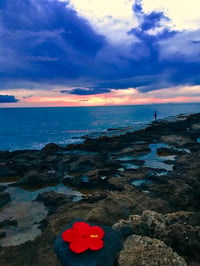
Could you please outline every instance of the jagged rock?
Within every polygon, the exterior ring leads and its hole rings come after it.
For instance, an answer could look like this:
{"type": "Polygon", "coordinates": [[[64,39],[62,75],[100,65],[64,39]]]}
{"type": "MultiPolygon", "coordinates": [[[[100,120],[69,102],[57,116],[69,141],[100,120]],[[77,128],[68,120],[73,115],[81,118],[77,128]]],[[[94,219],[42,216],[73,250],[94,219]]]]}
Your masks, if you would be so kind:
{"type": "Polygon", "coordinates": [[[61,176],[57,175],[56,171],[48,170],[42,172],[38,169],[34,169],[36,170],[31,170],[25,174],[25,175],[21,181],[21,183],[29,185],[49,185],[53,183],[55,183],[61,180],[61,176]]]}
{"type": "Polygon", "coordinates": [[[158,233],[162,234],[166,229],[166,222],[164,218],[164,216],[157,212],[148,210],[143,212],[141,216],[139,215],[130,215],[128,219],[126,220],[121,220],[117,223],[113,225],[113,228],[118,231],[121,231],[124,236],[125,237],[131,234],[138,234],[142,235],[153,236],[155,237],[155,233],[158,233]]]}
{"type": "Polygon", "coordinates": [[[0,192],[0,207],[2,207],[9,203],[11,200],[10,194],[6,192],[0,192]]]}
{"type": "Polygon", "coordinates": [[[185,154],[185,153],[184,151],[180,151],[173,148],[171,148],[161,147],[157,149],[157,154],[160,156],[166,156],[185,154]]]}
{"type": "Polygon", "coordinates": [[[190,224],[192,226],[200,226],[200,212],[194,212],[178,211],[180,212],[170,213],[169,213],[165,215],[164,216],[167,225],[170,225],[178,223],[185,224],[190,224]]]}
{"type": "Polygon", "coordinates": [[[163,241],[169,245],[180,254],[186,256],[184,257],[193,258],[199,260],[200,260],[200,226],[194,226],[194,227],[188,224],[185,224],[177,223],[167,227],[167,230],[166,235],[163,239],[163,241]]]}
{"type": "Polygon", "coordinates": [[[43,202],[45,206],[47,206],[51,211],[52,212],[59,206],[63,205],[61,204],[67,204],[65,203],[71,202],[71,201],[73,197],[64,194],[58,193],[54,191],[49,191],[51,192],[47,192],[41,193],[39,194],[36,200],[39,201],[43,202]]]}
{"type": "Polygon", "coordinates": [[[8,219],[1,221],[0,224],[0,228],[2,228],[8,226],[17,226],[18,224],[17,220],[6,220],[8,219]]]}
{"type": "Polygon", "coordinates": [[[184,136],[176,135],[165,135],[167,136],[163,135],[165,136],[161,136],[161,140],[166,143],[170,145],[174,145],[178,147],[181,147],[187,144],[194,143],[194,142],[195,141],[190,138],[184,136]]]}
{"type": "Polygon", "coordinates": [[[113,160],[109,160],[106,155],[97,155],[85,154],[78,157],[71,157],[74,159],[67,162],[68,166],[68,170],[71,172],[78,173],[84,173],[93,169],[93,170],[98,169],[108,168],[112,170],[114,167],[115,169],[119,166],[116,166],[116,164],[113,160]]]}
{"type": "Polygon", "coordinates": [[[125,237],[132,234],[140,234],[138,235],[153,237],[163,241],[169,246],[173,248],[176,252],[189,258],[194,258],[198,260],[200,259],[200,223],[199,221],[200,213],[183,212],[171,213],[166,215],[162,215],[156,212],[150,211],[144,211],[141,216],[137,215],[132,215],[126,220],[121,220],[117,223],[113,225],[113,229],[120,231],[123,235],[125,237]]]}
{"type": "Polygon", "coordinates": [[[1,239],[6,237],[6,232],[0,232],[0,239],[1,239]]]}
{"type": "MultiPolygon", "coordinates": [[[[170,246],[188,261],[200,262],[199,237],[199,223],[200,217],[193,211],[199,211],[200,185],[200,170],[199,166],[200,156],[199,144],[196,139],[200,137],[197,127],[192,125],[200,122],[200,114],[194,115],[183,121],[173,122],[166,121],[155,123],[144,130],[128,133],[122,136],[88,140],[83,144],[73,145],[66,149],[53,145],[41,151],[17,151],[3,156],[0,160],[0,173],[3,168],[4,176],[2,183],[10,175],[19,176],[22,181],[26,182],[25,177],[30,176],[30,188],[41,180],[43,185],[48,186],[55,177],[58,183],[64,178],[72,178],[68,175],[74,176],[77,182],[86,176],[100,186],[97,188],[104,191],[110,190],[106,195],[95,195],[79,202],[64,202],[62,198],[55,202],[56,207],[52,213],[49,206],[50,213],[45,219],[45,224],[42,233],[35,239],[18,246],[3,247],[0,251],[0,265],[11,266],[15,264],[20,265],[60,266],[60,263],[53,252],[52,245],[54,238],[66,224],[76,217],[82,217],[88,221],[104,225],[111,225],[121,219],[127,219],[120,222],[119,231],[123,233],[124,238],[134,233],[147,236],[161,240],[168,246],[170,246]],[[127,171],[124,166],[123,171],[118,170],[119,163],[115,163],[119,156],[139,156],[150,152],[149,144],[163,142],[170,144],[174,148],[188,149],[191,153],[177,154],[173,170],[162,175],[163,171],[158,169],[154,170],[143,166],[138,169],[127,171]],[[133,180],[149,179],[153,182],[144,188],[131,186],[133,180]],[[112,192],[109,185],[113,185],[119,189],[112,192]],[[141,213],[145,210],[153,210],[161,213],[146,212],[141,213]],[[35,172],[36,178],[31,178],[31,171],[35,172]],[[109,183],[98,183],[102,178],[109,183]],[[129,220],[127,218],[130,214],[134,214],[129,220]],[[188,212],[174,213],[181,210],[188,212]],[[150,170],[153,174],[147,175],[150,170]],[[92,154],[87,151],[96,152],[92,154]]],[[[54,206],[54,196],[45,202],[50,206],[54,206]]],[[[81,192],[91,193],[91,191],[83,189],[80,184],[81,192]]],[[[92,191],[95,191],[96,187],[92,186],[92,191]]]]}
{"type": "Polygon", "coordinates": [[[7,160],[11,158],[11,152],[7,151],[0,151],[0,160],[2,161],[3,160],[7,160]]]}
{"type": "Polygon", "coordinates": [[[165,245],[161,240],[154,239],[147,237],[135,235],[131,235],[131,236],[127,238],[124,244],[124,249],[120,252],[118,260],[119,266],[147,266],[145,265],[154,266],[187,266],[185,260],[176,253],[170,248],[165,245]]]}
{"type": "Polygon", "coordinates": [[[106,191],[104,191],[98,190],[94,192],[89,194],[90,195],[85,196],[84,199],[88,201],[87,202],[93,203],[103,199],[107,197],[108,196],[108,192],[106,191]]]}
{"type": "Polygon", "coordinates": [[[50,143],[46,145],[45,146],[41,151],[42,154],[49,154],[57,152],[61,150],[63,150],[63,148],[54,143],[50,143]]]}
{"type": "Polygon", "coordinates": [[[152,150],[148,147],[148,143],[144,144],[146,143],[140,143],[142,144],[138,143],[139,144],[135,143],[134,143],[134,144],[130,146],[132,147],[127,147],[123,149],[118,153],[122,155],[125,154],[130,154],[135,156],[139,156],[150,153],[151,151],[152,150]]]}
{"type": "Polygon", "coordinates": [[[31,162],[38,159],[38,152],[33,150],[29,150],[31,151],[25,151],[21,153],[13,152],[13,159],[14,161],[25,162],[31,162]]]}
{"type": "Polygon", "coordinates": [[[0,192],[4,191],[6,188],[6,186],[2,185],[0,185],[0,192]]]}
{"type": "Polygon", "coordinates": [[[200,123],[197,123],[192,125],[192,129],[199,131],[200,131],[200,123]]]}
{"type": "Polygon", "coordinates": [[[12,165],[5,164],[1,164],[3,165],[0,165],[0,178],[5,178],[10,176],[14,176],[18,175],[18,172],[15,168],[14,170],[12,165]]]}

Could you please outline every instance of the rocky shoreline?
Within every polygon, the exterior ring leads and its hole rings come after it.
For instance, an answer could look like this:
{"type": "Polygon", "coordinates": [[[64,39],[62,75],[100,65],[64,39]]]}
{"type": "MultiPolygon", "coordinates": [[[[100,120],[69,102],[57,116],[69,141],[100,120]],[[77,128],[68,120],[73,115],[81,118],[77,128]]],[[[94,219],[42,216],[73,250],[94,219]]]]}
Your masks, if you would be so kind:
{"type": "Polygon", "coordinates": [[[75,218],[80,218],[92,223],[104,226],[110,226],[121,234],[123,241],[123,248],[116,256],[115,265],[126,266],[135,265],[200,265],[200,170],[199,166],[200,156],[200,113],[186,116],[178,116],[174,121],[158,121],[141,130],[111,137],[103,136],[96,138],[85,137],[84,143],[67,145],[67,147],[61,147],[52,143],[47,145],[41,150],[28,150],[9,152],[0,151],[0,265],[28,265],[55,266],[61,264],[54,251],[53,244],[55,238],[63,228],[75,218]]]}

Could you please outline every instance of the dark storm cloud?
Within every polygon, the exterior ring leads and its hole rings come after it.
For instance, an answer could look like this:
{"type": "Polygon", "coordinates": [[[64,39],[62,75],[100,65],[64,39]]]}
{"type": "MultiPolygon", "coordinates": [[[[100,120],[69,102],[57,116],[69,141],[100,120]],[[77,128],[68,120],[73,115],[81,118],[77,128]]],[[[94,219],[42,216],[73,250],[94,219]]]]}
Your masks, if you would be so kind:
{"type": "Polygon", "coordinates": [[[143,10],[142,5],[142,1],[140,0],[135,0],[135,2],[132,8],[134,13],[137,14],[141,14],[142,12],[142,8],[143,10]]]}
{"type": "Polygon", "coordinates": [[[143,21],[141,25],[141,29],[144,31],[148,30],[153,29],[160,26],[160,22],[164,20],[168,21],[169,19],[162,13],[164,12],[156,12],[154,11],[149,14],[145,15],[143,15],[143,21]]]}
{"type": "Polygon", "coordinates": [[[16,1],[8,0],[1,4],[1,17],[0,15],[1,24],[0,31],[1,43],[0,47],[4,56],[0,59],[4,62],[4,66],[0,67],[0,74],[2,81],[7,79],[12,75],[12,79],[23,80],[31,80],[39,82],[48,80],[52,80],[66,78],[75,78],[87,71],[87,64],[95,55],[105,42],[105,38],[99,34],[95,33],[87,21],[77,15],[75,11],[71,9],[65,4],[57,1],[39,0],[20,0],[16,1]]]}
{"type": "Polygon", "coordinates": [[[91,88],[76,88],[72,90],[71,90],[70,94],[81,95],[89,95],[96,94],[107,93],[111,91],[111,89],[107,88],[107,85],[106,88],[95,87],[91,88]]]}
{"type": "Polygon", "coordinates": [[[15,96],[9,95],[0,95],[0,103],[14,103],[18,102],[18,99],[15,98],[15,96]]]}
{"type": "Polygon", "coordinates": [[[27,88],[31,89],[38,88],[49,88],[54,85],[72,86],[72,91],[62,89],[61,93],[68,93],[80,95],[89,95],[109,92],[113,89],[123,89],[134,87],[143,92],[178,85],[195,85],[200,84],[199,70],[200,62],[199,30],[191,32],[187,31],[180,32],[170,29],[167,25],[169,18],[162,12],[155,11],[148,13],[143,12],[142,0],[136,0],[133,6],[133,14],[138,20],[138,25],[130,30],[128,34],[135,38],[130,45],[113,45],[107,41],[106,37],[96,33],[87,20],[79,16],[68,4],[54,0],[0,0],[0,81],[1,89],[7,88],[27,88]]]}
{"type": "MultiPolygon", "coordinates": [[[[200,55],[200,49],[195,47],[193,40],[188,39],[187,31],[180,32],[173,30],[166,26],[166,22],[170,19],[162,12],[158,12],[154,11],[146,14],[143,10],[141,0],[136,0],[133,9],[140,23],[137,27],[130,30],[129,34],[136,36],[140,42],[132,44],[132,50],[139,55],[141,73],[149,75],[159,75],[159,79],[156,78],[144,86],[141,85],[140,91],[146,92],[155,89],[164,88],[168,86],[185,85],[191,85],[200,84],[200,79],[198,75],[198,70],[200,66],[200,60],[196,59],[197,61],[191,60],[190,54],[188,57],[188,51],[182,52],[184,48],[184,45],[188,47],[192,53],[198,49],[200,55]],[[173,48],[174,52],[170,53],[165,45],[162,45],[166,43],[173,48]],[[184,43],[178,52],[178,49],[174,49],[181,40],[184,43]],[[165,57],[161,57],[161,53],[165,53],[165,57]],[[154,29],[154,33],[149,31],[154,29]]],[[[198,37],[199,32],[197,31],[192,38],[198,37]]]]}

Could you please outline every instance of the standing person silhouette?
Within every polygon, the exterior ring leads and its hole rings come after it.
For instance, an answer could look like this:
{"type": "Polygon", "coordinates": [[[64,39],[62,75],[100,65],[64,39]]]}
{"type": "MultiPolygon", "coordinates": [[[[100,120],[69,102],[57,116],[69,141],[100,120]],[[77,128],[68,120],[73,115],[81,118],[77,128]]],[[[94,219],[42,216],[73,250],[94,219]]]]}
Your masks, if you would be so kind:
{"type": "Polygon", "coordinates": [[[155,111],[154,114],[154,118],[156,122],[157,119],[157,112],[155,111]]]}

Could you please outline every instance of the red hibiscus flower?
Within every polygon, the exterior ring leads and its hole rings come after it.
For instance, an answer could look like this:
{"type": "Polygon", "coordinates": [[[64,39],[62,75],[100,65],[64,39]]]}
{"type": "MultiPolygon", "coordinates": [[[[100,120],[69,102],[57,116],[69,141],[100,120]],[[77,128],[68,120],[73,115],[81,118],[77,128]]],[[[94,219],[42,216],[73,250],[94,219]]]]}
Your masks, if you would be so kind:
{"type": "Polygon", "coordinates": [[[69,247],[73,252],[77,253],[81,253],[89,249],[94,251],[97,250],[101,249],[104,245],[104,243],[102,239],[104,235],[104,230],[98,226],[91,226],[88,224],[84,222],[77,222],[75,223],[74,223],[71,229],[68,229],[62,233],[62,239],[65,241],[70,243],[69,247]]]}

